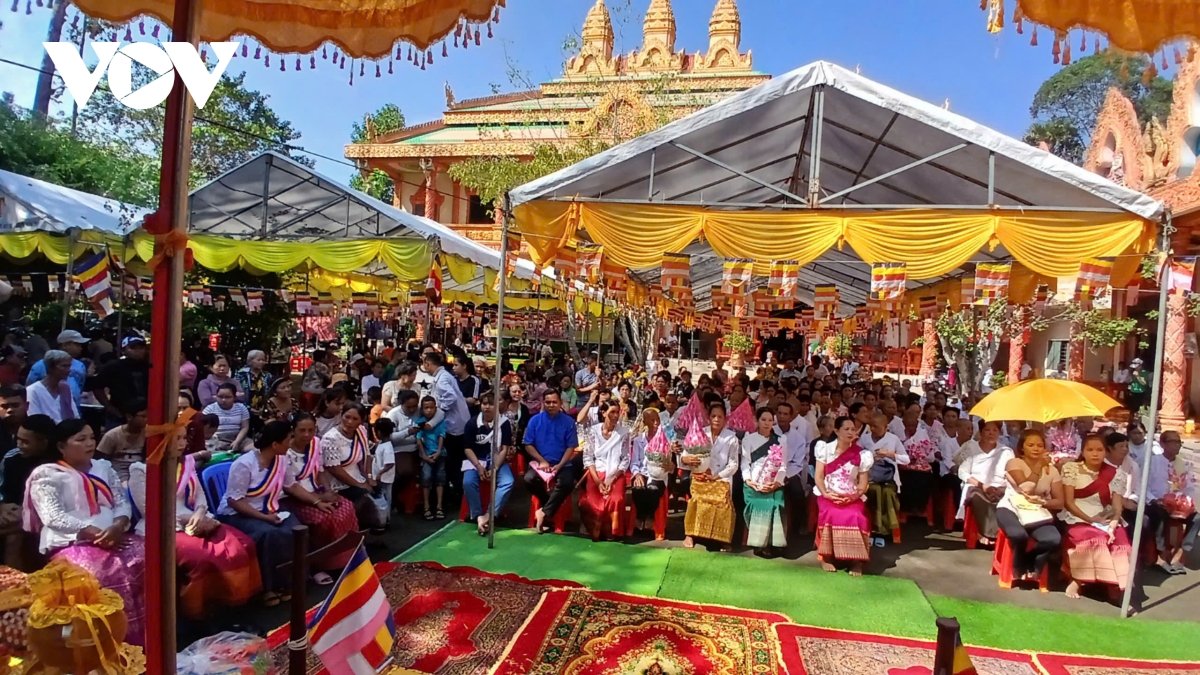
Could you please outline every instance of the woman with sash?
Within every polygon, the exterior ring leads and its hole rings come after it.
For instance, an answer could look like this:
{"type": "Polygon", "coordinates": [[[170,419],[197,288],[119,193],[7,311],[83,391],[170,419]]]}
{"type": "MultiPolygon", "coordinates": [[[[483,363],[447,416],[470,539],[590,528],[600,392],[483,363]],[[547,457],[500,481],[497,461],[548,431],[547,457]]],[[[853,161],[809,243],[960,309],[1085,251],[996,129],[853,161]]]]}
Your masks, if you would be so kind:
{"type": "Polygon", "coordinates": [[[786,439],[775,432],[775,415],[769,408],[760,407],[756,413],[757,431],[744,436],[741,443],[741,468],[745,506],[744,516],[747,524],[747,545],[753,547],[759,555],[771,555],[773,547],[786,547],[786,534],[783,526],[784,500],[783,484],[789,455],[786,439]]]}
{"type": "MultiPolygon", "coordinates": [[[[179,592],[179,607],[184,616],[197,621],[205,618],[208,601],[230,608],[245,604],[262,590],[262,581],[254,543],[248,536],[235,528],[220,523],[209,513],[194,454],[184,454],[178,466],[176,500],[176,564],[186,575],[179,592]]],[[[146,463],[136,462],[130,466],[129,492],[139,513],[146,513],[146,463]]],[[[138,536],[145,537],[146,520],[142,518],[134,528],[138,536]]],[[[187,451],[187,434],[179,434],[178,445],[181,453],[187,451]]]]}
{"type": "Polygon", "coordinates": [[[645,408],[642,415],[643,431],[634,437],[631,448],[631,460],[629,470],[631,477],[631,490],[636,512],[636,529],[650,529],[658,508],[662,494],[666,488],[670,467],[670,442],[665,434],[657,448],[652,442],[661,430],[665,431],[668,427],[662,426],[662,418],[655,408],[645,408]]]}
{"type": "Polygon", "coordinates": [[[865,497],[868,487],[870,469],[874,461],[874,455],[857,444],[856,422],[848,416],[841,416],[834,421],[835,441],[818,443],[815,448],[816,470],[814,490],[818,496],[818,552],[824,571],[836,572],[835,561],[840,560],[850,561],[850,576],[861,576],[864,561],[869,560],[871,527],[865,508],[865,497]]]}
{"type": "Polygon", "coordinates": [[[1066,523],[1067,553],[1072,580],[1066,590],[1067,598],[1078,598],[1080,586],[1087,583],[1109,584],[1110,595],[1115,597],[1125,589],[1128,580],[1131,545],[1122,525],[1123,498],[1129,479],[1129,475],[1106,461],[1105,441],[1098,435],[1090,434],[1084,438],[1080,460],[1062,465],[1062,480],[1065,508],[1058,516],[1066,523]]]}
{"type": "Polygon", "coordinates": [[[371,495],[376,483],[370,477],[371,450],[366,425],[366,410],[361,404],[350,402],[342,410],[339,423],[324,434],[320,440],[321,453],[326,475],[326,487],[339,494],[353,505],[360,525],[366,528],[379,528],[385,525],[371,495]]]}
{"type": "MultiPolygon", "coordinates": [[[[286,489],[289,498],[285,503],[301,522],[308,526],[311,532],[310,549],[317,550],[337,541],[345,535],[358,530],[358,521],[353,504],[333,490],[326,489],[325,482],[326,478],[320,440],[316,436],[316,423],[312,414],[297,411],[293,416],[293,438],[286,454],[289,474],[295,483],[286,489]]],[[[330,559],[327,564],[329,570],[341,570],[353,554],[352,550],[330,559]]],[[[313,575],[314,580],[322,586],[334,581],[324,570],[313,575]]]]}
{"type": "Polygon", "coordinates": [[[610,401],[599,405],[600,422],[589,429],[590,438],[583,451],[583,465],[586,472],[586,482],[585,493],[579,504],[582,521],[594,541],[598,541],[607,527],[611,536],[615,537],[620,535],[619,519],[625,510],[625,498],[627,475],[631,460],[630,432],[622,422],[622,403],[610,401]]]}
{"type": "Polygon", "coordinates": [[[262,603],[269,608],[290,600],[289,579],[278,574],[277,567],[291,561],[293,556],[293,528],[301,524],[296,516],[280,508],[284,490],[294,484],[289,474],[285,455],[292,441],[291,423],[273,420],[266,424],[255,443],[256,449],[237,458],[231,466],[223,502],[218,509],[218,519],[249,536],[254,542],[265,592],[262,603]]]}
{"type": "Polygon", "coordinates": [[[82,419],[69,419],[56,426],[56,441],[51,451],[53,461],[36,467],[28,478],[22,514],[24,530],[40,535],[40,551],[55,560],[62,559],[81,567],[94,576],[102,586],[118,593],[123,600],[128,627],[126,642],[144,647],[145,617],[144,589],[145,563],[144,539],[130,532],[131,507],[116,472],[107,460],[93,458],[96,444],[93,429],[82,419]]]}
{"type": "Polygon", "coordinates": [[[1008,461],[1005,468],[1007,482],[1005,492],[996,507],[996,522],[1009,541],[1013,555],[1013,578],[1021,580],[1036,580],[1047,563],[1049,555],[1061,545],[1061,536],[1055,526],[1051,511],[1063,508],[1063,484],[1061,476],[1053,462],[1043,433],[1036,429],[1026,429],[1019,437],[1015,458],[1008,461]],[[1027,550],[1031,540],[1035,543],[1032,550],[1027,550]]]}
{"type": "Polygon", "coordinates": [[[700,469],[704,463],[703,458],[683,452],[680,458],[680,465],[690,470],[690,496],[685,516],[685,538],[683,544],[684,548],[695,548],[695,537],[720,542],[723,553],[730,551],[736,517],[732,497],[733,478],[739,468],[740,446],[736,433],[726,427],[727,415],[724,402],[719,400],[708,405],[709,427],[704,431],[710,446],[707,468],[700,469]]]}
{"type": "Polygon", "coordinates": [[[897,470],[904,488],[899,491],[901,511],[907,513],[925,513],[926,506],[933,493],[936,481],[932,466],[935,461],[936,445],[921,419],[922,409],[919,402],[914,401],[903,408],[901,419],[902,433],[898,434],[910,461],[908,465],[897,470]]]}

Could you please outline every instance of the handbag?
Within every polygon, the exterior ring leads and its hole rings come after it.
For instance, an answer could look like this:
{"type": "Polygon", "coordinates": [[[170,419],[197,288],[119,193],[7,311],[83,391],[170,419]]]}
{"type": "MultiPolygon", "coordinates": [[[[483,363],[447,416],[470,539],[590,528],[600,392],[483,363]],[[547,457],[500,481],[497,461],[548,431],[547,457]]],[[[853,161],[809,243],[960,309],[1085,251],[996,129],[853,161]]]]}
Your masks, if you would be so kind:
{"type": "Polygon", "coordinates": [[[896,471],[896,467],[891,461],[875,461],[869,470],[868,475],[870,483],[884,484],[894,482],[896,471]]]}
{"type": "Polygon", "coordinates": [[[1023,527],[1035,527],[1053,522],[1054,517],[1044,506],[1030,502],[1023,494],[1017,493],[1012,495],[1011,501],[1018,519],[1023,527]]]}

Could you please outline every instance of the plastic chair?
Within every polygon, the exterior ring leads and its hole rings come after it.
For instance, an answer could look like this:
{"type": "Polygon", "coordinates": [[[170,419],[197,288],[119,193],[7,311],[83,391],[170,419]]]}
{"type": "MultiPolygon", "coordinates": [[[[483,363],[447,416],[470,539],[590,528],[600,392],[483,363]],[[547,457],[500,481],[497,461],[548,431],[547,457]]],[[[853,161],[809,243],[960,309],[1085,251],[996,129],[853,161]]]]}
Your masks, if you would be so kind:
{"type": "Polygon", "coordinates": [[[409,480],[409,483],[402,489],[400,497],[400,504],[405,514],[412,514],[416,513],[418,507],[422,502],[423,495],[418,480],[409,480]]]}
{"type": "Polygon", "coordinates": [[[972,550],[978,548],[979,538],[978,527],[976,523],[970,503],[968,502],[965,507],[963,533],[964,540],[967,548],[972,550]]]}
{"type": "MultiPolygon", "coordinates": [[[[553,523],[555,533],[563,533],[565,529],[572,507],[570,497],[569,497],[560,507],[554,516],[553,523]]],[[[541,506],[540,500],[535,496],[531,496],[531,505],[529,516],[528,527],[536,527],[536,512],[541,506]]]]}
{"type": "MultiPolygon", "coordinates": [[[[668,515],[669,501],[668,491],[665,486],[655,511],[653,529],[656,541],[664,541],[668,515]]],[[[623,515],[624,523],[621,529],[627,537],[632,536],[636,529],[636,509],[631,495],[626,498],[626,510],[623,515]]]]}
{"type": "MultiPolygon", "coordinates": [[[[991,574],[999,577],[999,587],[1006,589],[1011,589],[1014,582],[1012,570],[1013,554],[1010,543],[1003,530],[1000,530],[997,537],[991,570],[991,574]]],[[[1038,578],[1039,591],[1045,593],[1049,592],[1049,564],[1043,568],[1038,578]]],[[[1032,539],[1026,542],[1027,551],[1037,545],[1032,539]]],[[[1064,570],[1067,565],[1067,559],[1064,554],[1064,570]]]]}
{"type": "Polygon", "coordinates": [[[209,506],[210,512],[215,514],[220,507],[223,501],[232,462],[222,462],[205,467],[201,476],[201,481],[209,506]]]}

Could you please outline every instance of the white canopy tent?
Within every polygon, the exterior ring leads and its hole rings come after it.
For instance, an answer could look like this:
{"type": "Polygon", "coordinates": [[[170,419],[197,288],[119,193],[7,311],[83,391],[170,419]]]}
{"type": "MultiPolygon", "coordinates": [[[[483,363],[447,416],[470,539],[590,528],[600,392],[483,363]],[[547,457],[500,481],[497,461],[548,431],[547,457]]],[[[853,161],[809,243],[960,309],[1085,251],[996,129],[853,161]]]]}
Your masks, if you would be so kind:
{"type": "MultiPolygon", "coordinates": [[[[1162,214],[1162,204],[1037,148],[827,62],[817,62],[798,69],[557,172],[514,189],[509,196],[520,226],[520,205],[548,201],[695,207],[742,211],[831,210],[857,214],[902,209],[1060,211],[1125,213],[1151,221],[1162,214]]],[[[800,298],[810,301],[813,284],[837,284],[845,304],[864,302],[869,289],[870,269],[849,246],[844,250],[831,249],[802,270],[800,298]]],[[[720,278],[721,268],[707,244],[696,243],[683,252],[692,254],[692,281],[698,302],[720,278]]],[[[978,252],[972,262],[1010,259],[1003,246],[978,252]]],[[[910,289],[932,281],[909,280],[910,289]]]]}
{"type": "Polygon", "coordinates": [[[137,228],[148,209],[9,172],[0,170],[0,233],[47,232],[66,235],[72,229],[124,236],[137,228]]]}

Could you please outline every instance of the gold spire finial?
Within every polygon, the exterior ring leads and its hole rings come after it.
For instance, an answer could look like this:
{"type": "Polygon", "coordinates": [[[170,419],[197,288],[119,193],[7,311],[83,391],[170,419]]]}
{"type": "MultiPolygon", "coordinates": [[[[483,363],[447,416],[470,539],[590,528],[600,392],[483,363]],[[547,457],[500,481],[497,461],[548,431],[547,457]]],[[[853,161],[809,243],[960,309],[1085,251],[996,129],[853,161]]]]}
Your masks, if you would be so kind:
{"type": "Polygon", "coordinates": [[[750,70],[751,66],[750,54],[740,54],[741,19],[735,0],[718,0],[711,16],[709,27],[709,48],[707,53],[700,58],[697,69],[710,71],[731,70],[750,70]]]}
{"type": "Polygon", "coordinates": [[[732,33],[740,38],[741,23],[739,11],[735,0],[718,0],[710,20],[709,30],[710,38],[714,35],[732,33]]]}
{"type": "Polygon", "coordinates": [[[656,43],[665,47],[668,52],[673,52],[676,38],[676,23],[670,0],[652,0],[647,10],[644,23],[644,38],[643,49],[649,45],[656,43]]]}
{"type": "Polygon", "coordinates": [[[586,16],[582,32],[582,36],[585,43],[600,41],[611,43],[614,36],[610,16],[606,6],[604,0],[597,0],[586,16]]]}
{"type": "Polygon", "coordinates": [[[567,76],[604,75],[615,75],[616,65],[612,57],[614,42],[614,33],[609,13],[603,0],[597,0],[586,16],[581,35],[582,43],[579,54],[568,61],[566,71],[567,76]]]}

